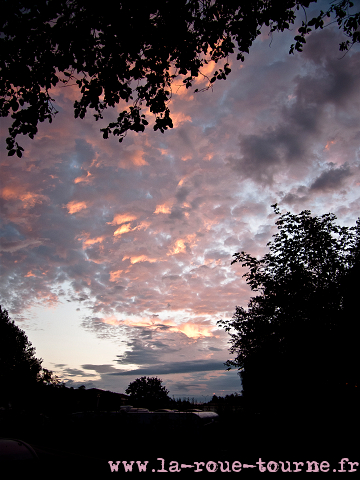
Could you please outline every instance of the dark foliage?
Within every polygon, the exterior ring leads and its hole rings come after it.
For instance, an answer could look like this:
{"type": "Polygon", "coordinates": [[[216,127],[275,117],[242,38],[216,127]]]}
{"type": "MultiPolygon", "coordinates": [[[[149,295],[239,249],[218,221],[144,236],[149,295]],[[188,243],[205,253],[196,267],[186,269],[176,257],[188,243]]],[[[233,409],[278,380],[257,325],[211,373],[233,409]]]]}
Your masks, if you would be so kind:
{"type": "Polygon", "coordinates": [[[59,378],[54,375],[52,371],[42,368],[42,359],[35,358],[35,349],[27,337],[24,331],[17,327],[14,322],[9,316],[7,310],[3,310],[0,305],[0,403],[7,406],[9,404],[16,405],[21,404],[25,401],[31,403],[31,399],[36,397],[40,388],[47,386],[60,386],[59,378]]]}
{"type": "Polygon", "coordinates": [[[213,395],[212,400],[208,403],[215,403],[219,405],[244,406],[243,405],[243,396],[236,393],[234,394],[226,395],[225,397],[217,396],[218,395],[213,395]]]}
{"type": "MultiPolygon", "coordinates": [[[[290,29],[300,8],[305,9],[316,0],[272,0],[268,1],[250,0],[175,0],[155,0],[141,3],[128,0],[97,3],[81,0],[15,0],[3,2],[0,23],[0,115],[14,119],[6,141],[9,155],[22,156],[23,149],[15,140],[19,133],[34,138],[38,129],[38,122],[51,121],[57,112],[51,96],[51,89],[60,84],[78,86],[82,97],[73,104],[75,117],[84,118],[88,110],[92,108],[96,120],[102,119],[104,110],[119,104],[123,109],[115,121],[101,129],[104,139],[113,133],[121,142],[128,130],[143,132],[148,122],[141,110],[145,105],[155,117],[154,130],[164,131],[173,126],[169,107],[174,81],[188,89],[201,72],[203,66],[211,60],[226,62],[207,80],[209,89],[216,80],[226,79],[231,70],[227,61],[228,55],[237,51],[237,58],[242,61],[264,25],[270,27],[270,33],[290,29]]],[[[327,11],[308,21],[304,21],[289,51],[301,51],[307,34],[314,28],[323,28],[325,17],[332,15],[348,39],[340,45],[341,50],[346,50],[359,40],[358,26],[360,13],[349,14],[349,7],[354,5],[348,0],[333,2],[327,11]]]]}
{"type": "MultiPolygon", "coordinates": [[[[360,245],[360,218],[356,227],[341,227],[335,224],[336,217],[330,213],[316,218],[308,210],[296,215],[287,212],[277,219],[278,232],[269,244],[269,253],[259,260],[244,252],[236,253],[233,263],[239,262],[250,270],[244,275],[252,290],[260,294],[250,299],[247,309],[237,306],[232,320],[219,322],[231,336],[230,352],[237,356],[226,363],[229,368],[235,367],[239,369],[243,385],[243,394],[248,406],[258,411],[294,409],[328,411],[332,408],[354,407],[360,378],[358,355],[358,327],[359,319],[357,293],[359,289],[360,245]]],[[[274,205],[275,214],[280,214],[278,207],[274,205]]]]}
{"type": "Polygon", "coordinates": [[[133,406],[149,408],[149,409],[164,408],[168,407],[173,402],[168,395],[169,391],[162,385],[162,380],[155,377],[146,377],[144,376],[132,381],[124,392],[130,396],[129,401],[133,406]]]}
{"type": "Polygon", "coordinates": [[[10,318],[7,311],[0,308],[0,384],[2,392],[2,400],[12,401],[14,398],[19,396],[20,390],[25,391],[35,385],[42,368],[41,366],[42,360],[35,357],[35,349],[29,341],[24,331],[17,327],[14,322],[10,318]]]}

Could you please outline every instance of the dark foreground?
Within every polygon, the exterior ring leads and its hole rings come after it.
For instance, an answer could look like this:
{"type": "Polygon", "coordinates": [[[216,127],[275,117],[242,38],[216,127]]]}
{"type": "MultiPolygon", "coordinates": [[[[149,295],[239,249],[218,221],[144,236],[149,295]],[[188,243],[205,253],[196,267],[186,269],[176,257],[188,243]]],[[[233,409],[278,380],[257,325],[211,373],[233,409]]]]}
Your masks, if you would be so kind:
{"type": "Polygon", "coordinates": [[[0,462],[0,473],[36,473],[39,478],[50,478],[59,473],[75,478],[79,475],[84,479],[88,476],[102,478],[109,476],[114,479],[125,474],[130,477],[143,469],[142,473],[168,473],[205,475],[230,473],[252,477],[261,473],[283,473],[283,469],[292,472],[307,472],[329,473],[335,470],[350,473],[360,472],[359,417],[341,415],[313,416],[289,415],[285,416],[237,415],[219,417],[218,422],[198,428],[175,428],[164,425],[146,426],[125,424],[122,419],[104,415],[100,417],[88,418],[81,422],[74,422],[67,416],[49,419],[36,416],[19,416],[5,419],[0,426],[0,437],[22,440],[31,446],[38,459],[28,462],[0,462]]]}

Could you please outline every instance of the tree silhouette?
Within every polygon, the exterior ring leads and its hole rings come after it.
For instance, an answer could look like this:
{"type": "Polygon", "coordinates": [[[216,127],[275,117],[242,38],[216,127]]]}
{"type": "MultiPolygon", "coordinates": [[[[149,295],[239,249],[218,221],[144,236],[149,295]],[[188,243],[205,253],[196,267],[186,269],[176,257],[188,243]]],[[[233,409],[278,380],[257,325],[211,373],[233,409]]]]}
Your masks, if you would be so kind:
{"type": "Polygon", "coordinates": [[[156,377],[146,377],[144,376],[132,381],[124,392],[130,396],[130,402],[135,406],[143,407],[145,406],[151,409],[165,407],[172,401],[168,395],[169,391],[162,385],[162,380],[156,377]]]}
{"type": "Polygon", "coordinates": [[[50,386],[62,386],[63,384],[59,378],[59,377],[55,375],[52,371],[45,368],[42,368],[42,372],[38,374],[37,381],[42,384],[45,385],[50,386]]]}
{"type": "MultiPolygon", "coordinates": [[[[244,276],[251,289],[260,294],[251,298],[247,309],[237,306],[232,320],[219,322],[230,335],[230,353],[236,354],[235,359],[225,362],[229,368],[238,368],[242,380],[244,397],[252,408],[259,411],[293,409],[295,405],[312,410],[343,406],[354,400],[359,380],[358,349],[358,313],[356,293],[360,263],[360,218],[355,227],[341,227],[335,224],[336,216],[329,213],[320,217],[312,216],[310,211],[306,210],[297,215],[287,213],[280,216],[276,223],[278,232],[269,244],[269,253],[259,260],[244,252],[236,253],[233,263],[238,262],[250,269],[244,276]]],[[[273,205],[276,214],[280,214],[277,205],[273,205]]]]}
{"type": "Polygon", "coordinates": [[[195,79],[202,74],[202,69],[209,61],[226,62],[208,80],[208,89],[217,80],[226,79],[231,70],[227,61],[229,54],[237,52],[237,59],[242,61],[264,25],[270,28],[270,33],[290,29],[295,19],[297,10],[304,9],[304,19],[289,52],[301,51],[307,35],[314,28],[324,28],[324,18],[334,15],[339,27],[349,39],[340,44],[340,50],[348,50],[360,37],[358,30],[360,13],[348,13],[353,2],[345,0],[330,3],[328,10],[307,21],[305,9],[317,0],[271,0],[266,2],[257,0],[176,0],[155,0],[147,2],[135,2],[131,0],[98,3],[81,0],[15,0],[3,3],[0,24],[0,116],[10,116],[13,120],[7,140],[8,154],[22,156],[23,149],[15,140],[18,134],[28,135],[31,139],[36,135],[38,122],[51,121],[57,112],[51,96],[51,89],[60,83],[77,85],[82,97],[73,104],[75,117],[84,118],[89,108],[94,110],[95,120],[101,119],[105,109],[119,105],[123,109],[115,121],[101,129],[104,139],[112,133],[122,141],[128,130],[143,131],[148,122],[141,112],[145,105],[155,117],[154,130],[164,131],[173,126],[169,106],[175,80],[187,88],[191,87],[195,79]]]}
{"type": "Polygon", "coordinates": [[[59,379],[50,370],[42,369],[41,365],[43,360],[35,357],[35,350],[24,331],[15,325],[14,321],[10,318],[7,310],[3,310],[0,305],[0,392],[1,390],[0,401],[4,404],[17,402],[22,398],[27,397],[37,385],[60,385],[59,379]]]}

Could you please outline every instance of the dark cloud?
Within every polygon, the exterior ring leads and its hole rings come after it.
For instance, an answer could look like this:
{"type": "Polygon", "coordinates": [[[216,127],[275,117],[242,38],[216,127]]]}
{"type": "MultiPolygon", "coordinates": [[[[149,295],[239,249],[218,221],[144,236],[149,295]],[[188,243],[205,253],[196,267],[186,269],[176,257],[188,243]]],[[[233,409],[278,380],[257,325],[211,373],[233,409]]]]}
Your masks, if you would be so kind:
{"type": "Polygon", "coordinates": [[[190,202],[191,206],[192,209],[195,210],[199,208],[201,204],[202,204],[206,201],[206,197],[201,195],[197,196],[190,202]]]}
{"type": "MultiPolygon", "coordinates": [[[[285,127],[281,125],[262,134],[241,135],[239,141],[241,157],[228,157],[226,161],[230,168],[244,178],[249,178],[258,183],[271,185],[274,180],[274,176],[290,165],[300,161],[306,157],[305,143],[300,132],[295,130],[293,121],[293,125],[285,127]]],[[[306,115],[302,114],[296,119],[297,127],[308,128],[309,132],[313,133],[313,127],[310,120],[313,121],[313,116],[307,111],[306,115]]]]}
{"type": "Polygon", "coordinates": [[[162,277],[162,280],[169,281],[174,281],[179,280],[182,278],[178,275],[166,275],[162,277]]]}
{"type": "Polygon", "coordinates": [[[210,250],[205,253],[205,258],[220,259],[225,259],[229,257],[229,252],[227,251],[214,250],[210,250]]]}
{"type": "Polygon", "coordinates": [[[90,167],[90,166],[96,155],[94,150],[91,144],[85,140],[79,138],[75,140],[75,145],[74,160],[79,167],[83,166],[90,167]]]}
{"type": "Polygon", "coordinates": [[[254,237],[257,242],[261,244],[266,245],[271,235],[272,226],[268,225],[260,225],[258,233],[257,234],[256,233],[254,237]]]}
{"type": "Polygon", "coordinates": [[[181,374],[193,372],[218,371],[220,370],[222,371],[226,370],[223,362],[210,360],[197,360],[195,361],[171,362],[164,364],[157,364],[129,371],[124,371],[115,373],[111,373],[111,375],[153,375],[176,374],[181,374]]]}
{"type": "Polygon", "coordinates": [[[259,201],[254,201],[250,199],[245,199],[247,200],[242,202],[233,208],[231,213],[233,217],[237,217],[240,219],[248,218],[261,217],[267,212],[268,205],[264,204],[262,201],[258,200],[259,201]]]}
{"type": "Polygon", "coordinates": [[[172,390],[179,391],[185,394],[194,390],[194,388],[197,389],[202,386],[200,385],[202,384],[196,384],[183,382],[179,381],[180,382],[173,382],[172,385],[172,390]]]}
{"type": "Polygon", "coordinates": [[[110,373],[116,371],[116,369],[111,365],[97,365],[89,364],[88,364],[81,365],[81,367],[86,370],[94,370],[98,373],[103,374],[110,373]]]}
{"type": "Polygon", "coordinates": [[[224,242],[224,246],[232,246],[230,247],[237,245],[235,246],[239,245],[239,240],[237,236],[231,236],[227,238],[226,238],[224,242]]]}
{"type": "Polygon", "coordinates": [[[343,184],[345,179],[352,176],[352,173],[349,165],[344,165],[335,169],[333,165],[333,167],[325,171],[318,176],[309,187],[310,191],[322,191],[335,190],[340,188],[343,184]]]}
{"type": "Polygon", "coordinates": [[[185,218],[184,211],[180,208],[178,207],[174,207],[169,215],[169,220],[182,220],[185,218]]]}
{"type": "Polygon", "coordinates": [[[345,55],[338,51],[338,45],[344,40],[344,36],[335,28],[328,28],[323,31],[313,32],[307,41],[306,48],[304,48],[304,57],[311,61],[317,67],[311,79],[304,77],[299,85],[299,90],[301,90],[304,102],[311,103],[330,103],[342,108],[349,106],[349,101],[353,101],[354,97],[359,97],[358,84],[355,72],[359,72],[360,66],[360,57],[359,52],[352,55],[345,55]]]}
{"type": "Polygon", "coordinates": [[[281,203],[283,203],[289,205],[296,205],[305,201],[306,201],[307,197],[305,194],[300,195],[296,193],[286,193],[282,198],[281,203]]]}
{"type": "Polygon", "coordinates": [[[175,195],[176,199],[181,203],[185,201],[190,192],[190,190],[186,187],[181,187],[176,191],[175,195]]]}
{"type": "MultiPolygon", "coordinates": [[[[273,185],[276,175],[287,173],[288,169],[299,172],[299,166],[307,167],[313,159],[313,148],[329,127],[329,122],[340,125],[350,121],[353,128],[359,124],[359,115],[355,108],[360,106],[360,96],[357,79],[360,74],[360,52],[344,58],[340,61],[329,44],[331,38],[334,45],[340,38],[331,28],[323,36],[323,31],[310,36],[304,49],[304,57],[310,61],[301,74],[295,75],[292,83],[288,83],[283,95],[291,100],[279,103],[276,95],[273,101],[278,101],[278,106],[273,105],[271,122],[259,122],[258,133],[240,133],[239,138],[239,155],[228,155],[225,163],[242,178],[251,179],[257,183],[265,185],[273,185]],[[321,62],[318,58],[321,51],[321,62]],[[321,42],[320,48],[317,42],[321,42]],[[315,70],[312,64],[316,64],[315,70]],[[331,106],[334,110],[328,110],[331,106]]],[[[266,87],[266,93],[273,87],[266,87]]]]}
{"type": "Polygon", "coordinates": [[[83,372],[85,371],[80,369],[74,368],[65,368],[61,371],[66,375],[75,376],[96,376],[96,374],[90,374],[83,372]]]}
{"type": "MultiPolygon", "coordinates": [[[[144,338],[135,338],[130,341],[126,341],[126,345],[130,349],[125,351],[122,355],[118,355],[116,362],[121,365],[136,364],[157,364],[160,360],[160,359],[164,354],[177,352],[180,349],[176,347],[175,348],[161,341],[156,340],[152,340],[153,332],[148,329],[144,329],[140,327],[139,330],[144,338]]],[[[168,328],[165,324],[163,330],[167,330],[168,328]]]]}
{"type": "Polygon", "coordinates": [[[97,388],[99,388],[98,384],[92,381],[75,381],[72,379],[66,379],[65,382],[67,388],[78,388],[81,386],[85,386],[86,389],[97,388]]]}

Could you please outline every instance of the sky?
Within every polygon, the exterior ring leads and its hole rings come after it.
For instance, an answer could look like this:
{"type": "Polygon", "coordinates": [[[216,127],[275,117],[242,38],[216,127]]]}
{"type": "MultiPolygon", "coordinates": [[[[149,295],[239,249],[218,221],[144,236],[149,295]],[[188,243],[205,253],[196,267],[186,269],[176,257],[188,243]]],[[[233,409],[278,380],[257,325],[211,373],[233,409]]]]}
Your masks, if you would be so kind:
{"type": "MultiPolygon", "coordinates": [[[[5,140],[10,121],[1,119],[1,201],[1,267],[0,302],[19,327],[25,331],[44,367],[53,370],[67,386],[97,388],[123,393],[131,381],[143,375],[160,377],[172,397],[209,401],[214,393],[221,396],[242,391],[241,382],[236,370],[226,371],[224,363],[229,357],[229,334],[216,325],[218,320],[231,319],[237,305],[246,307],[252,294],[243,277],[246,268],[231,263],[233,254],[242,250],[260,258],[267,251],[266,245],[276,232],[273,204],[277,202],[282,212],[298,213],[307,208],[316,215],[334,212],[340,225],[353,226],[360,213],[360,48],[354,47],[344,56],[337,46],[344,39],[335,24],[309,35],[303,53],[288,54],[296,30],[273,34],[271,39],[265,29],[241,62],[230,56],[231,73],[226,81],[216,81],[211,91],[193,93],[207,85],[203,76],[188,90],[175,80],[170,108],[175,127],[163,133],[153,131],[150,124],[143,134],[130,132],[121,144],[116,138],[103,139],[100,128],[117,117],[113,108],[105,112],[103,123],[95,121],[90,111],[83,120],[73,118],[73,101],[78,98],[77,88],[58,86],[52,92],[58,112],[52,124],[42,123],[34,140],[19,138],[25,150],[22,159],[7,156],[5,140]]],[[[212,62],[202,72],[209,76],[217,68],[212,62]]],[[[307,13],[317,13],[322,3],[307,13]]],[[[300,11],[297,27],[305,15],[300,11]]]]}

